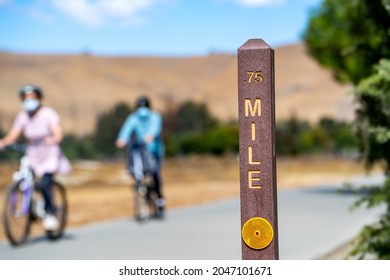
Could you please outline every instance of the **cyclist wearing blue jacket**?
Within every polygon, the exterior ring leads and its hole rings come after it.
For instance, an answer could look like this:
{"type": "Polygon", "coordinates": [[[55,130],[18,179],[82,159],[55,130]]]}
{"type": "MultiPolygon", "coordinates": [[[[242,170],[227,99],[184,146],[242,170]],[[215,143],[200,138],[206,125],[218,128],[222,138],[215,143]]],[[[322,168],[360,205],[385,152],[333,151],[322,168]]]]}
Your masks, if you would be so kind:
{"type": "Polygon", "coordinates": [[[157,199],[156,203],[160,213],[162,214],[164,209],[165,204],[161,188],[162,183],[160,173],[161,165],[164,152],[164,148],[162,140],[162,119],[160,114],[151,110],[150,100],[146,97],[140,97],[136,103],[136,111],[128,116],[120,130],[116,142],[116,146],[119,148],[125,148],[133,135],[137,136],[138,139],[145,142],[148,150],[156,160],[157,166],[153,174],[153,178],[155,182],[155,186],[158,199],[157,199]]]}

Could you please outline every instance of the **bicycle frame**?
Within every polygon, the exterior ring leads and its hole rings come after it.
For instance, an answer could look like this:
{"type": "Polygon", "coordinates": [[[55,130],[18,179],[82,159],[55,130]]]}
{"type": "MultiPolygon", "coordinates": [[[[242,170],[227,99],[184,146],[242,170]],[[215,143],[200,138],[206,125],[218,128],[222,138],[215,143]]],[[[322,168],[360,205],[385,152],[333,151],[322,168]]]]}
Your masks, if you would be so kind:
{"type": "MultiPolygon", "coordinates": [[[[34,193],[34,176],[29,166],[29,160],[27,156],[21,156],[19,170],[15,172],[12,177],[14,182],[20,182],[20,190],[22,191],[23,195],[21,211],[21,215],[27,214],[30,210],[31,199],[34,193]]],[[[16,203],[16,194],[12,194],[11,199],[11,205],[14,210],[16,203]]]]}
{"type": "Polygon", "coordinates": [[[140,150],[134,150],[132,153],[134,164],[132,172],[133,175],[135,180],[138,182],[142,182],[142,181],[144,178],[144,171],[142,158],[140,150]]]}

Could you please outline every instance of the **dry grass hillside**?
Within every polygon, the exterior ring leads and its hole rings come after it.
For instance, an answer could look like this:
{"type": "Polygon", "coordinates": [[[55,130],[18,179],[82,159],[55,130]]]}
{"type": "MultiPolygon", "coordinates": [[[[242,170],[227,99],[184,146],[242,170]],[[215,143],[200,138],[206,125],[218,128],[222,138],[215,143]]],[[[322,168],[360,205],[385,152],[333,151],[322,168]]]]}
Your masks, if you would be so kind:
{"type": "MultiPolygon", "coordinates": [[[[148,95],[153,98],[155,108],[162,111],[171,109],[181,102],[188,99],[207,103],[213,114],[223,120],[237,117],[237,60],[235,55],[217,54],[199,57],[174,58],[154,57],[100,57],[84,55],[25,55],[6,53],[0,53],[0,127],[8,128],[20,106],[16,97],[17,90],[22,84],[30,82],[40,85],[46,94],[46,103],[58,110],[62,117],[64,129],[79,134],[90,132],[93,128],[96,117],[100,112],[107,110],[120,101],[125,101],[132,104],[138,95],[148,95]]],[[[292,114],[314,121],[325,115],[349,120],[353,114],[353,100],[347,93],[348,89],[336,83],[328,72],[317,65],[306,53],[303,44],[298,44],[276,48],[276,110],[277,118],[287,118],[292,114]]]]}

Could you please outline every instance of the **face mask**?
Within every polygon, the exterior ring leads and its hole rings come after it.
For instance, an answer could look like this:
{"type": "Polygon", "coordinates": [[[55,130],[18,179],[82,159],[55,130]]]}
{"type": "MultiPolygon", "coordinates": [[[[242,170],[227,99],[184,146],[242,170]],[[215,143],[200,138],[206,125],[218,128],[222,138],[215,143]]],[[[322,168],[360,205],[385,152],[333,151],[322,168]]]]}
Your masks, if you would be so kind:
{"type": "Polygon", "coordinates": [[[35,99],[27,99],[23,101],[23,108],[28,112],[33,112],[39,108],[40,104],[39,100],[35,99]]]}
{"type": "Polygon", "coordinates": [[[141,117],[145,117],[148,116],[149,110],[149,109],[145,107],[141,107],[137,110],[137,114],[141,117]]]}

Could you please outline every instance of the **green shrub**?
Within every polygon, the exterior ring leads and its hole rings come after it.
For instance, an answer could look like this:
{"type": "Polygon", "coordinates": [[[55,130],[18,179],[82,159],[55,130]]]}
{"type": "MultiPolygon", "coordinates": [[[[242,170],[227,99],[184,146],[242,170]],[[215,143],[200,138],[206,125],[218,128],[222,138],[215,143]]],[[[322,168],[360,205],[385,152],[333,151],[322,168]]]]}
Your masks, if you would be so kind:
{"type": "Polygon", "coordinates": [[[61,146],[66,156],[70,158],[71,159],[91,159],[96,158],[96,157],[98,153],[93,144],[93,141],[92,136],[78,137],[72,134],[68,134],[66,135],[65,135],[63,140],[61,144],[61,146]]]}
{"type": "Polygon", "coordinates": [[[239,149],[239,140],[238,125],[220,125],[212,129],[205,135],[204,140],[204,148],[207,153],[218,155],[228,152],[234,152],[238,153],[239,149]]]}
{"type": "Polygon", "coordinates": [[[169,116],[175,120],[174,127],[169,130],[174,134],[193,133],[203,133],[212,128],[218,125],[218,120],[211,115],[206,104],[194,103],[196,102],[188,101],[180,105],[173,115],[169,116]]]}
{"type": "Polygon", "coordinates": [[[132,112],[130,106],[125,103],[118,103],[115,107],[108,111],[103,113],[98,117],[96,126],[95,130],[93,134],[93,143],[98,155],[112,157],[117,152],[117,148],[115,146],[115,142],[117,138],[120,129],[128,115],[132,112]]]}

